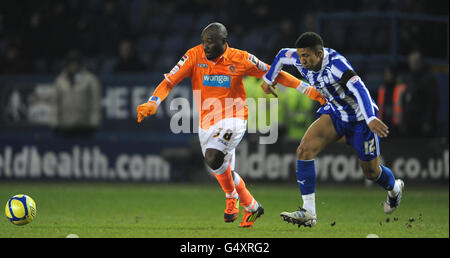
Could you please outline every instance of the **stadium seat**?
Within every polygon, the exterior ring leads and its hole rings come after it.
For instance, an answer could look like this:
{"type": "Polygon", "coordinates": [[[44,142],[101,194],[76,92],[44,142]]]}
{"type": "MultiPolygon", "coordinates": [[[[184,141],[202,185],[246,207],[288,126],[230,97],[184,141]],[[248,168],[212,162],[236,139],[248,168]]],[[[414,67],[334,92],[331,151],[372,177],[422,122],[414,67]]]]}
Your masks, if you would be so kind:
{"type": "Polygon", "coordinates": [[[118,60],[114,57],[109,57],[107,58],[106,58],[102,61],[100,71],[98,71],[102,74],[109,74],[113,73],[114,67],[116,65],[117,61],[118,60]]]}
{"type": "Polygon", "coordinates": [[[154,32],[161,33],[168,32],[170,29],[169,25],[172,18],[172,17],[162,15],[158,16],[151,16],[147,18],[146,25],[146,30],[151,33],[156,33],[154,32]]]}
{"type": "Polygon", "coordinates": [[[171,23],[171,30],[175,32],[179,32],[181,31],[186,32],[192,30],[192,29],[194,25],[194,20],[193,15],[178,15],[176,16],[175,16],[171,23]]]}
{"type": "Polygon", "coordinates": [[[163,41],[161,47],[162,51],[165,53],[171,52],[176,54],[177,53],[186,51],[188,48],[186,45],[186,41],[184,35],[181,35],[176,33],[169,36],[164,40],[163,41]]]}
{"type": "Polygon", "coordinates": [[[161,42],[160,38],[155,35],[149,35],[138,39],[137,42],[137,49],[138,53],[142,54],[146,54],[154,52],[159,50],[161,46],[161,42]]]}
{"type": "Polygon", "coordinates": [[[215,19],[212,15],[208,14],[202,14],[197,18],[193,29],[199,33],[209,24],[215,21],[215,19]]]}

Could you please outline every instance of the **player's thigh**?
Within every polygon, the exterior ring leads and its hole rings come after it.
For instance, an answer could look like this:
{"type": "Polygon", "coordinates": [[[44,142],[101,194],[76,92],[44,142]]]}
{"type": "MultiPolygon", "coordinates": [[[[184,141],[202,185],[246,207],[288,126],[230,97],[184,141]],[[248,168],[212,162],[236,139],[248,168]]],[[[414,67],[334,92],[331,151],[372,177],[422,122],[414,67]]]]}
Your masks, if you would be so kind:
{"type": "Polygon", "coordinates": [[[323,149],[331,143],[337,141],[340,137],[336,131],[332,120],[330,116],[326,114],[319,117],[308,129],[301,141],[300,145],[297,150],[297,157],[301,160],[307,160],[315,158],[323,149]]]}

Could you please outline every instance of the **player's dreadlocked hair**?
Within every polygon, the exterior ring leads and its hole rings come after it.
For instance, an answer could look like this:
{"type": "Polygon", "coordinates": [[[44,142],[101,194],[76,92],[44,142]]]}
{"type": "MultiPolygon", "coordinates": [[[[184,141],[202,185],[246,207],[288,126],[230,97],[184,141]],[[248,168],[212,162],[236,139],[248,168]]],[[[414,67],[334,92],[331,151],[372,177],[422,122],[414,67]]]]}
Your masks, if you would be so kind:
{"type": "Polygon", "coordinates": [[[295,45],[296,48],[310,48],[315,49],[324,47],[323,46],[323,41],[321,37],[321,36],[316,33],[312,32],[305,32],[296,40],[295,45]]]}

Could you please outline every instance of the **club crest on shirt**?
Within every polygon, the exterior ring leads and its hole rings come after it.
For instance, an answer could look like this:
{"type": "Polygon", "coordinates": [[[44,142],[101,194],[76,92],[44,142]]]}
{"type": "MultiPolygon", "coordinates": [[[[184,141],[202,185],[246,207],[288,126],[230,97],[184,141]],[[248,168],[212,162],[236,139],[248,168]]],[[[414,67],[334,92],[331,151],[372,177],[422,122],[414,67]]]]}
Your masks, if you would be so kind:
{"type": "Polygon", "coordinates": [[[233,64],[232,64],[228,66],[229,71],[232,73],[234,73],[236,69],[236,66],[233,64]]]}

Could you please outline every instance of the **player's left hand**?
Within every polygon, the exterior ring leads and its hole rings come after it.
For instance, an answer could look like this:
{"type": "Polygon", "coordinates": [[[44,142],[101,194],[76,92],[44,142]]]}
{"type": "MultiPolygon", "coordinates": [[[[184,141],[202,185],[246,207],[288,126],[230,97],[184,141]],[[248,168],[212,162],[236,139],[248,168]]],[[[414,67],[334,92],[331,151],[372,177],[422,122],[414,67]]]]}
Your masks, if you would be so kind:
{"type": "Polygon", "coordinates": [[[377,118],[374,118],[368,125],[369,129],[374,133],[380,137],[382,138],[387,137],[389,133],[389,129],[387,125],[377,118]]]}
{"type": "Polygon", "coordinates": [[[276,87],[276,83],[275,83],[272,85],[267,84],[265,81],[261,84],[261,86],[262,90],[267,94],[271,94],[278,98],[278,96],[275,92],[276,87]]]}

